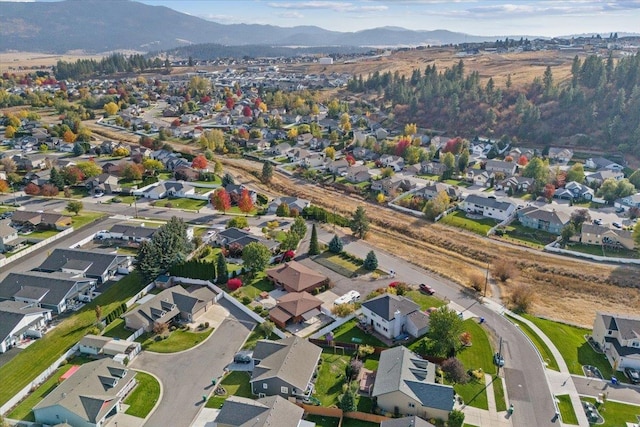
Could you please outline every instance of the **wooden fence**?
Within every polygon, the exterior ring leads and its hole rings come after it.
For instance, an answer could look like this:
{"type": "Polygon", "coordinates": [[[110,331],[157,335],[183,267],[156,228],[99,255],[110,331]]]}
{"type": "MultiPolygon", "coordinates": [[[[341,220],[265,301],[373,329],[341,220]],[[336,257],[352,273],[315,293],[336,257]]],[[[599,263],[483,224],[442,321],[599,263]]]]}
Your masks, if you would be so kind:
{"type": "Polygon", "coordinates": [[[327,417],[336,418],[340,419],[338,425],[340,427],[344,418],[348,418],[375,423],[380,423],[389,419],[390,418],[380,415],[356,411],[354,412],[344,412],[338,408],[331,408],[309,405],[301,403],[297,403],[297,405],[303,408],[306,414],[327,417]]]}

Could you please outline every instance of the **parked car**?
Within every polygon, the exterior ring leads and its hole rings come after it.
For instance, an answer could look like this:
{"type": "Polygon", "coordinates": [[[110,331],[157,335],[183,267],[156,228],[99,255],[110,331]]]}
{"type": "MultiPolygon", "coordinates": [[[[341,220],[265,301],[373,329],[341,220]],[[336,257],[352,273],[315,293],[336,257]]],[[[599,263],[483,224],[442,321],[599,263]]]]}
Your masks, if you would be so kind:
{"type": "Polygon", "coordinates": [[[419,286],[419,290],[423,293],[425,293],[429,295],[433,295],[435,292],[429,285],[425,284],[420,284],[419,286]]]}
{"type": "Polygon", "coordinates": [[[242,351],[235,354],[233,359],[234,363],[246,364],[251,363],[253,353],[248,351],[242,351]]]}
{"type": "Polygon", "coordinates": [[[105,195],[104,194],[104,193],[99,191],[97,192],[95,192],[93,196],[95,198],[99,198],[105,195]]]}
{"type": "Polygon", "coordinates": [[[617,222],[613,222],[612,225],[616,228],[621,229],[622,227],[622,225],[621,224],[617,222]]]}
{"type": "Polygon", "coordinates": [[[593,223],[597,225],[602,225],[603,221],[602,219],[596,219],[592,221],[594,222],[593,223]]]}
{"type": "Polygon", "coordinates": [[[503,367],[505,363],[504,359],[500,353],[495,353],[493,359],[493,361],[496,366],[503,367]]]}
{"type": "Polygon", "coordinates": [[[640,383],[640,371],[632,368],[625,368],[625,373],[629,379],[631,383],[636,384],[640,383]]]}

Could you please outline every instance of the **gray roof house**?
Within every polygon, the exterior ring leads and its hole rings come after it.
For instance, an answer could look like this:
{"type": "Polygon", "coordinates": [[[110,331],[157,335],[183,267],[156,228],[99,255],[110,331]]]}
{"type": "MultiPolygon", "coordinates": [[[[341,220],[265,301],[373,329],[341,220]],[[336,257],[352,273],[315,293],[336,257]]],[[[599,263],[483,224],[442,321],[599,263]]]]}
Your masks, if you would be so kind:
{"type": "Polygon", "coordinates": [[[380,427],[435,427],[434,425],[423,419],[417,416],[416,415],[400,418],[395,418],[380,422],[380,427]]]}
{"type": "Polygon", "coordinates": [[[615,370],[622,370],[627,367],[640,369],[640,317],[621,314],[616,314],[597,312],[593,327],[592,336],[593,340],[603,349],[607,358],[615,370]]]}
{"type": "Polygon", "coordinates": [[[28,336],[35,337],[41,337],[46,324],[51,320],[51,310],[32,304],[16,301],[0,301],[0,353],[4,353],[10,348],[18,344],[23,339],[28,336]]]}
{"type": "Polygon", "coordinates": [[[583,184],[581,184],[575,181],[572,181],[565,184],[564,188],[560,188],[556,190],[553,197],[555,198],[569,200],[589,200],[593,199],[595,193],[593,189],[583,184]]]}
{"type": "Polygon", "coordinates": [[[280,244],[276,239],[266,239],[262,237],[254,235],[251,232],[233,227],[221,231],[217,233],[213,242],[214,243],[219,246],[223,246],[227,247],[232,244],[236,243],[243,247],[254,242],[260,243],[266,246],[269,250],[274,251],[279,248],[280,244]]]}
{"type": "Polygon", "coordinates": [[[301,214],[304,208],[310,206],[310,201],[303,199],[292,197],[283,196],[275,199],[269,203],[267,213],[270,214],[275,214],[279,205],[285,203],[288,205],[290,210],[295,209],[301,214]]]}
{"type": "Polygon", "coordinates": [[[427,332],[429,324],[428,315],[420,310],[420,306],[410,299],[392,294],[386,293],[371,299],[363,303],[361,307],[364,323],[378,333],[388,339],[393,339],[399,337],[404,334],[408,334],[416,338],[423,335],[427,332]]]}
{"type": "Polygon", "coordinates": [[[159,183],[138,191],[134,191],[134,195],[139,195],[151,199],[156,200],[168,197],[187,197],[195,194],[195,187],[182,181],[168,181],[159,183]]]}
{"type": "Polygon", "coordinates": [[[109,235],[113,238],[129,241],[138,242],[147,241],[151,239],[153,235],[157,230],[157,228],[144,227],[144,225],[140,226],[136,226],[123,224],[115,224],[109,231],[109,235]]]}
{"type": "Polygon", "coordinates": [[[523,226],[534,229],[541,230],[554,234],[559,235],[564,227],[570,222],[570,215],[562,211],[550,210],[544,209],[534,206],[530,206],[517,211],[517,218],[523,226]]]}
{"type": "Polygon", "coordinates": [[[568,163],[574,155],[573,151],[565,148],[561,148],[551,147],[548,154],[548,158],[553,161],[563,163],[568,163]]]}
{"type": "Polygon", "coordinates": [[[258,341],[254,350],[253,357],[255,364],[250,381],[252,393],[260,397],[278,395],[287,398],[291,396],[308,396],[312,393],[314,386],[314,381],[317,375],[316,368],[322,352],[321,348],[300,337],[293,336],[278,341],[264,340],[258,341]]]}
{"type": "Polygon", "coordinates": [[[614,205],[617,208],[622,208],[625,212],[632,208],[640,208],[640,192],[632,195],[621,198],[615,200],[614,205]]]}
{"type": "Polygon", "coordinates": [[[417,196],[422,196],[425,200],[430,200],[440,193],[443,192],[448,195],[451,200],[456,200],[460,198],[461,194],[459,187],[439,182],[429,182],[425,187],[421,188],[413,193],[417,196]]]}
{"type": "Polygon", "coordinates": [[[92,293],[96,285],[97,280],[66,273],[46,273],[34,271],[20,273],[10,273],[0,284],[0,301],[5,300],[19,301],[28,304],[39,305],[44,308],[52,310],[59,314],[65,311],[74,305],[75,301],[81,300],[86,301],[92,299],[92,293]]]}
{"type": "Polygon", "coordinates": [[[617,163],[602,157],[596,157],[594,158],[590,158],[586,160],[585,165],[586,168],[601,170],[603,169],[615,171],[621,171],[625,168],[623,166],[617,163]]]}
{"type": "Polygon", "coordinates": [[[624,174],[622,171],[606,169],[603,169],[596,172],[586,175],[585,179],[588,184],[596,183],[601,184],[607,179],[613,179],[619,181],[624,178],[624,174]]]}
{"type": "Polygon", "coordinates": [[[224,403],[217,416],[214,422],[218,427],[298,427],[304,413],[304,409],[285,399],[279,396],[268,396],[256,400],[235,396],[230,396],[224,403]]]}
{"type": "Polygon", "coordinates": [[[92,252],[76,249],[64,249],[58,248],[53,251],[41,265],[33,270],[44,272],[56,272],[60,271],[97,279],[99,283],[103,283],[114,277],[117,274],[128,274],[132,261],[131,257],[117,254],[92,251],[92,252]]]}
{"type": "Polygon", "coordinates": [[[104,359],[84,364],[73,374],[60,384],[39,403],[33,409],[36,422],[49,425],[57,425],[64,422],[73,427],[96,427],[104,425],[106,419],[121,411],[121,402],[136,385],[135,372],[109,359],[104,359]]]}
{"type": "Polygon", "coordinates": [[[107,194],[119,193],[122,189],[118,182],[119,178],[116,176],[107,173],[103,173],[94,178],[87,181],[86,186],[89,191],[93,194],[100,192],[107,194]]]}
{"type": "Polygon", "coordinates": [[[372,396],[376,398],[378,406],[385,411],[407,415],[416,415],[422,418],[435,418],[446,419],[454,404],[454,391],[452,386],[435,383],[436,365],[423,359],[403,346],[399,346],[382,351],[380,355],[379,364],[374,383],[372,396]]]}
{"type": "Polygon", "coordinates": [[[10,226],[11,220],[7,219],[5,220],[0,220],[0,253],[12,250],[21,241],[18,237],[18,231],[10,226]]]}
{"type": "Polygon", "coordinates": [[[501,201],[495,198],[482,196],[475,194],[470,194],[462,203],[458,205],[458,208],[468,213],[481,215],[484,217],[491,218],[502,221],[508,218],[516,209],[516,205],[507,201],[501,201]]]}
{"type": "Polygon", "coordinates": [[[493,160],[487,160],[485,168],[486,171],[495,173],[498,172],[505,174],[506,177],[510,176],[514,174],[517,168],[517,165],[514,160],[513,162],[509,162],[497,160],[491,159],[493,160]]]}

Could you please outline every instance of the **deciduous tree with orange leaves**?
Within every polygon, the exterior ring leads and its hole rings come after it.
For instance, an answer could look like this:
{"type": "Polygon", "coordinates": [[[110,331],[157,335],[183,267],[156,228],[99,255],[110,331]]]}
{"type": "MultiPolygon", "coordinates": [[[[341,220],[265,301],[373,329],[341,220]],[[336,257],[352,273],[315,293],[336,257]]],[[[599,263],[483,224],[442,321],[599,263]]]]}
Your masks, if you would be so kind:
{"type": "Polygon", "coordinates": [[[231,204],[230,197],[227,191],[223,188],[219,188],[212,194],[210,200],[215,209],[224,212],[230,208],[231,204]]]}
{"type": "Polygon", "coordinates": [[[254,204],[248,190],[246,188],[242,190],[238,204],[239,209],[244,213],[248,213],[252,211],[254,207],[254,204]]]}
{"type": "Polygon", "coordinates": [[[197,169],[206,169],[208,164],[207,159],[202,155],[198,155],[193,159],[192,163],[192,167],[196,168],[197,169]]]}

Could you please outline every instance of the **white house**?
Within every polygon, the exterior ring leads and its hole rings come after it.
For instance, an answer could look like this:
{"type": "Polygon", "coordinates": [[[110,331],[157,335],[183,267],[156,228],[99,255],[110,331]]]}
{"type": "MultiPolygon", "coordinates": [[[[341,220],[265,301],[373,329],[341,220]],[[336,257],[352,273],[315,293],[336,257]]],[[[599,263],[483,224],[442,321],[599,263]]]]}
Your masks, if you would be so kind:
{"type": "Polygon", "coordinates": [[[402,171],[405,165],[403,158],[398,156],[385,154],[380,157],[381,164],[385,167],[391,167],[396,172],[402,171]]]}
{"type": "Polygon", "coordinates": [[[516,205],[512,203],[504,201],[500,201],[495,198],[480,196],[482,195],[470,194],[458,207],[462,210],[468,213],[480,215],[502,221],[506,219],[516,211],[516,205]]]}
{"type": "Polygon", "coordinates": [[[33,337],[37,338],[42,337],[44,331],[47,325],[51,320],[51,310],[32,304],[16,301],[2,301],[0,304],[0,353],[4,353],[9,349],[17,345],[26,337],[33,337]]]}
{"type": "Polygon", "coordinates": [[[592,336],[593,340],[603,349],[614,370],[622,370],[627,367],[640,369],[640,317],[620,314],[614,314],[597,312],[593,327],[592,336]]]}
{"type": "Polygon", "coordinates": [[[428,315],[420,311],[419,305],[405,297],[386,293],[362,303],[363,323],[381,335],[389,339],[393,339],[404,334],[409,334],[416,338],[427,332],[428,328],[428,315]]]}

